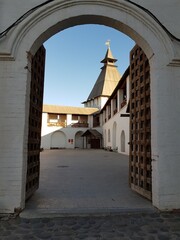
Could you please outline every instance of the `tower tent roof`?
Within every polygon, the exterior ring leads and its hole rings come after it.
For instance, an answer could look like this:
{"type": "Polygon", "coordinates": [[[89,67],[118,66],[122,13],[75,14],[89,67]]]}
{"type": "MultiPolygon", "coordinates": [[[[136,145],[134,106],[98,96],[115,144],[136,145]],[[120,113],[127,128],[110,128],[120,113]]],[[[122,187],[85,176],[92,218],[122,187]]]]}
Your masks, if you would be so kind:
{"type": "Polygon", "coordinates": [[[118,60],[114,58],[110,49],[110,47],[108,47],[105,57],[101,62],[102,63],[107,63],[108,59],[109,61],[112,60],[112,62],[116,62],[118,60]]]}
{"type": "Polygon", "coordinates": [[[93,99],[101,96],[105,96],[109,97],[112,93],[117,85],[121,77],[116,65],[114,63],[118,60],[114,58],[110,49],[111,48],[108,48],[104,59],[100,62],[105,64],[104,65],[101,69],[102,69],[96,82],[89,96],[88,97],[87,101],[89,101],[93,99]]]}

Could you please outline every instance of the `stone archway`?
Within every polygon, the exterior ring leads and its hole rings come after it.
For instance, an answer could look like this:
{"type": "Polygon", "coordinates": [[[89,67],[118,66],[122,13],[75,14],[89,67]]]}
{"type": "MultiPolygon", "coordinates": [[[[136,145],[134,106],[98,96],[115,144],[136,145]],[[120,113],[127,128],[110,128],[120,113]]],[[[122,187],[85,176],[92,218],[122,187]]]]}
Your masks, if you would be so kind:
{"type": "Polygon", "coordinates": [[[53,133],[51,137],[51,148],[53,149],[57,149],[55,148],[61,149],[66,147],[66,136],[64,132],[61,131],[57,131],[53,133]]]}
{"type": "MultiPolygon", "coordinates": [[[[151,75],[151,97],[153,100],[151,104],[152,114],[152,154],[153,158],[152,169],[152,179],[153,205],[161,209],[165,209],[180,208],[180,191],[178,183],[180,181],[179,170],[179,163],[178,159],[180,155],[179,145],[180,139],[180,134],[179,125],[177,120],[180,114],[179,107],[174,104],[180,97],[180,88],[178,78],[180,71],[180,48],[175,41],[171,41],[171,37],[157,21],[145,11],[129,1],[93,1],[70,0],[67,5],[66,1],[51,1],[25,15],[4,34],[0,42],[0,68],[4,70],[0,72],[0,76],[3,82],[0,92],[1,100],[1,115],[6,117],[6,122],[1,123],[3,140],[1,145],[2,149],[0,156],[5,163],[1,169],[2,173],[6,171],[5,176],[0,173],[2,186],[6,186],[6,194],[1,197],[2,209],[5,212],[13,212],[15,208],[22,209],[25,204],[25,178],[27,166],[27,146],[28,126],[31,62],[27,60],[27,53],[33,56],[42,43],[56,33],[72,26],[90,23],[106,25],[121,31],[135,40],[137,44],[141,47],[150,61],[151,75]],[[15,188],[11,189],[8,187],[12,179],[10,169],[12,157],[14,169],[19,169],[18,173],[14,175],[13,180],[15,188]],[[169,159],[171,158],[171,167],[169,172],[169,159]],[[8,150],[11,145],[11,152],[8,150]],[[176,70],[173,66],[177,66],[176,70]]],[[[4,192],[4,188],[0,187],[0,191],[4,192]]]]}
{"type": "Polygon", "coordinates": [[[82,136],[83,132],[84,131],[78,131],[75,135],[75,148],[80,148],[80,149],[84,148],[84,140],[82,136]]]}

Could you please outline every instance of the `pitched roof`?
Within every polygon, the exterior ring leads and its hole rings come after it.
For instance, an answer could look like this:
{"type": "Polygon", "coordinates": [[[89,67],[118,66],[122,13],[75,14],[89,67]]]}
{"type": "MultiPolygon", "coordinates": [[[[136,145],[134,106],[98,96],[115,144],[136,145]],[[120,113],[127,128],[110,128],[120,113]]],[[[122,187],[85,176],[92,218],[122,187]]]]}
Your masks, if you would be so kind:
{"type": "Polygon", "coordinates": [[[110,47],[108,47],[105,57],[101,62],[102,63],[107,63],[107,60],[112,60],[113,64],[114,63],[118,60],[114,58],[110,49],[110,47]]]}
{"type": "Polygon", "coordinates": [[[100,112],[101,114],[106,107],[111,101],[115,95],[116,95],[118,90],[122,88],[123,85],[126,81],[126,79],[129,75],[130,71],[130,67],[128,65],[128,67],[121,78],[116,87],[109,98],[104,106],[101,110],[100,112]]]}
{"type": "Polygon", "coordinates": [[[86,136],[93,135],[94,137],[101,138],[102,136],[103,135],[96,130],[94,129],[89,129],[83,133],[82,136],[86,136]]]}
{"type": "Polygon", "coordinates": [[[67,114],[76,114],[89,115],[94,113],[100,110],[97,108],[91,108],[79,107],[65,106],[49,105],[43,105],[43,112],[46,113],[67,114]]]}
{"type": "Polygon", "coordinates": [[[104,66],[100,69],[102,69],[100,74],[90,94],[87,99],[87,101],[89,101],[97,97],[104,96],[110,96],[117,85],[121,77],[116,65],[114,64],[117,60],[114,58],[110,49],[111,48],[108,48],[104,59],[100,62],[104,63],[104,66]]]}

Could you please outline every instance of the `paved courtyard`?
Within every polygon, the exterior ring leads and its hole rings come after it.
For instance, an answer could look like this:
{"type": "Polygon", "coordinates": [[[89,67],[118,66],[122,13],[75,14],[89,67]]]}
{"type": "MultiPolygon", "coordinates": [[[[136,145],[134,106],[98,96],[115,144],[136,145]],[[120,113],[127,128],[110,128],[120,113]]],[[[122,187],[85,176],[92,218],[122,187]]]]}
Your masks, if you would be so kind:
{"type": "Polygon", "coordinates": [[[40,185],[39,189],[27,203],[26,208],[21,215],[24,217],[36,217],[40,215],[43,216],[50,214],[58,215],[59,214],[92,214],[90,213],[102,214],[142,210],[145,211],[153,211],[154,209],[149,201],[139,195],[131,190],[128,185],[128,156],[117,153],[100,150],[84,150],[76,149],[74,150],[49,150],[41,152],[41,162],[40,185]]]}
{"type": "Polygon", "coordinates": [[[52,150],[42,152],[41,157],[41,169],[40,188],[26,204],[26,208],[18,217],[10,216],[10,218],[0,216],[0,240],[36,240],[40,239],[59,240],[160,240],[180,240],[180,212],[166,212],[162,213],[153,208],[150,202],[130,190],[128,186],[128,157],[117,153],[108,152],[100,150],[52,150]]]}

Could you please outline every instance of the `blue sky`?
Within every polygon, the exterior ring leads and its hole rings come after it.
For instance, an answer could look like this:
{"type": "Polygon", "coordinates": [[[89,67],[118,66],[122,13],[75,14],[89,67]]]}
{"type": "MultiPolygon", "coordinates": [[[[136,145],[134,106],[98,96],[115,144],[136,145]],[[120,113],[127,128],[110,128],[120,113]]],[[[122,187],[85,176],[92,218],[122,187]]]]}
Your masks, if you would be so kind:
{"type": "Polygon", "coordinates": [[[129,37],[114,29],[100,25],[82,25],[73,27],[60,32],[52,37],[44,43],[46,50],[46,62],[44,96],[44,104],[50,104],[72,106],[84,106],[80,103],[86,100],[100,73],[102,65],[101,61],[104,57],[107,50],[106,41],[110,39],[111,50],[114,57],[118,60],[116,64],[121,74],[123,74],[129,64],[129,53],[135,43],[129,37]]]}

